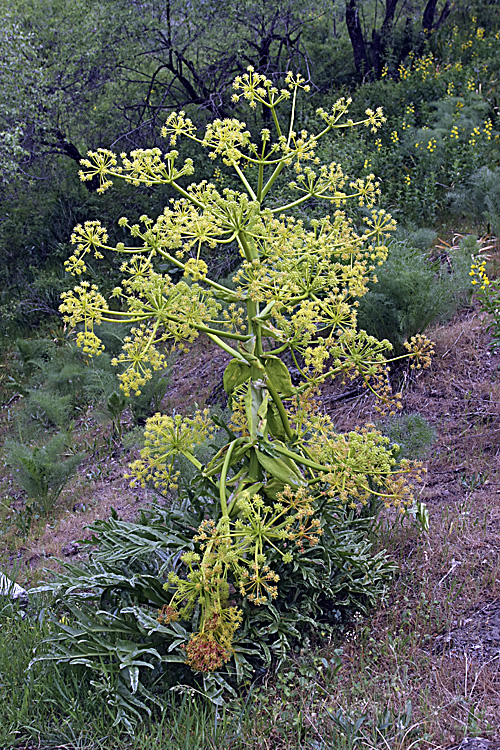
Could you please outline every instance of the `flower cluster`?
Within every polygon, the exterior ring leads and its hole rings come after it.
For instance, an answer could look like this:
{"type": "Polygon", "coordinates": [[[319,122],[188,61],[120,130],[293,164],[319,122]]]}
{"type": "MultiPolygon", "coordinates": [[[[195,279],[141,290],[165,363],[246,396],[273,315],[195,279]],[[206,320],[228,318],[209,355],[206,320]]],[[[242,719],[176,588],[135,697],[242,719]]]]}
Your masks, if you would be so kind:
{"type": "Polygon", "coordinates": [[[131,335],[125,337],[122,351],[117,357],[112,359],[112,366],[122,366],[119,376],[124,394],[130,397],[131,391],[140,396],[141,388],[153,377],[153,372],[163,369],[166,363],[165,355],[154,346],[154,331],[144,326],[131,329],[131,335]],[[126,369],[122,369],[124,364],[126,369]]]}
{"type": "Polygon", "coordinates": [[[404,343],[404,345],[410,356],[413,358],[410,364],[410,369],[424,369],[429,367],[431,363],[431,358],[434,353],[433,342],[424,335],[419,333],[418,335],[414,336],[408,341],[404,343]]]}
{"type": "Polygon", "coordinates": [[[485,292],[486,287],[490,285],[490,280],[486,272],[486,262],[484,259],[478,263],[473,263],[471,266],[471,270],[469,274],[472,278],[471,279],[471,284],[476,285],[480,284],[480,290],[485,292]]]}
{"type": "MultiPolygon", "coordinates": [[[[346,175],[338,163],[320,164],[318,144],[326,134],[360,125],[376,133],[385,121],[381,108],[369,109],[357,123],[348,117],[350,99],[339,99],[329,111],[318,109],[319,128],[308,130],[295,127],[297,95],[309,87],[300,75],[287,74],[284,89],[251,68],[234,81],[234,103],[268,109],[274,128],[262,128],[256,143],[244,121],[235,118],[215,119],[201,135],[183,111],[169,115],[163,133],[173,147],[184,137],[198,144],[217,165],[216,181],[222,183],[222,169],[230,168],[241,182],[241,190],[218,188],[207,180],[185,185],[194,168],[189,158],[181,164],[176,150],[142,149],[118,157],[106,150],[91,152],[82,164],[82,180],[98,179],[102,191],[118,178],[136,186],[168,185],[176,194],[156,220],[144,215],[133,225],[124,216],[118,224],[130,233],[130,241],[110,247],[105,229],[96,221],[77,226],[71,239],[76,248],[66,267],[78,277],[87,271],[85,257],[117,251],[124,259],[120,284],[112,291],[113,306],[86,280],[64,296],[61,310],[70,325],[85,324],[76,340],[90,356],[103,350],[93,326],[105,320],[132,324],[121,353],[114,359],[125,394],[135,393],[165,365],[165,345],[187,346],[201,334],[231,356],[223,381],[233,412],[228,442],[203,465],[196,448],[212,436],[215,428],[207,409],[192,416],[156,414],[147,421],[141,455],[131,466],[131,481],[166,492],[178,489],[180,458],[194,466],[202,488],[210,497],[204,520],[191,538],[190,549],[181,553],[165,584],[167,602],[158,614],[159,622],[192,621],[197,626],[185,647],[186,663],[199,673],[221,669],[233,656],[235,635],[243,616],[237,602],[246,599],[257,606],[268,606],[280,596],[280,578],[275,559],[286,565],[324,543],[322,508],[329,504],[338,512],[353,515],[374,497],[404,509],[413,502],[412,467],[395,459],[395,449],[372,427],[341,435],[314,405],[314,396],[327,378],[360,379],[385,408],[398,408],[399,398],[390,392],[386,356],[391,346],[357,330],[357,306],[387,255],[386,240],[396,224],[388,213],[375,208],[380,188],[373,172],[357,179],[346,175]],[[242,261],[229,286],[211,277],[209,265],[214,251],[235,243],[242,261]],[[321,219],[299,220],[290,213],[310,200],[325,201],[331,211],[321,219]],[[343,207],[352,202],[372,209],[358,229],[343,207]],[[281,355],[287,352],[300,376],[293,382],[281,355]],[[281,181],[284,199],[267,198],[276,181],[281,181]],[[165,267],[178,269],[178,281],[163,271],[165,267]]],[[[409,356],[425,366],[431,349],[422,337],[411,342],[409,356]]],[[[401,138],[393,131],[394,146],[401,138]]]]}
{"type": "Polygon", "coordinates": [[[83,331],[78,331],[76,338],[76,345],[81,348],[83,352],[91,357],[94,356],[99,356],[104,350],[104,346],[99,338],[91,330],[87,330],[83,331]]]}
{"type": "Polygon", "coordinates": [[[138,483],[145,487],[147,482],[163,492],[175,486],[178,477],[174,460],[177,455],[182,454],[193,458],[193,448],[202,443],[213,434],[214,426],[209,416],[209,411],[206,409],[202,411],[197,411],[192,418],[185,417],[179,414],[172,416],[157,414],[147,420],[144,435],[144,447],[141,451],[140,458],[133,462],[130,467],[134,485],[138,483]]]}
{"type": "Polygon", "coordinates": [[[203,672],[214,671],[221,668],[231,657],[233,652],[232,645],[232,639],[242,620],[242,612],[233,606],[219,612],[215,611],[205,621],[203,629],[192,636],[186,647],[186,662],[193,670],[203,672]]]}
{"type": "Polygon", "coordinates": [[[73,291],[61,293],[62,302],[60,309],[64,317],[64,321],[73,327],[82,322],[84,322],[86,330],[93,330],[93,323],[97,324],[101,323],[107,310],[109,309],[105,299],[99,292],[97,286],[86,281],[82,281],[73,291]]]}
{"type": "Polygon", "coordinates": [[[471,284],[475,287],[482,309],[490,316],[486,323],[486,328],[492,335],[491,347],[497,350],[500,344],[500,282],[498,278],[490,278],[486,270],[487,259],[483,256],[476,259],[471,266],[470,277],[471,275],[471,284]]]}
{"type": "Polygon", "coordinates": [[[97,177],[99,180],[99,187],[96,192],[102,193],[112,186],[112,180],[109,179],[109,174],[114,170],[119,171],[120,169],[117,165],[117,159],[115,154],[107,149],[100,148],[94,152],[88,152],[87,158],[81,160],[81,165],[86,168],[79,171],[79,176],[82,181],[90,181],[97,177]]]}

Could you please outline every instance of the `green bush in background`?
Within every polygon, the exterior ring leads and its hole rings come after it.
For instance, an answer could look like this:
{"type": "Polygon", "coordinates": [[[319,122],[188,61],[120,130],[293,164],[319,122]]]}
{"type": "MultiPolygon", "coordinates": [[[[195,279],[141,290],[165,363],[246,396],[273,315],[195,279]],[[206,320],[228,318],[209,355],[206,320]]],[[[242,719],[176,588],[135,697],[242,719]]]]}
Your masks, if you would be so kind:
{"type": "Polygon", "coordinates": [[[5,444],[7,464],[13,469],[13,477],[26,494],[26,509],[30,515],[37,513],[41,515],[46,515],[50,512],[67,482],[75,473],[84,456],[84,453],[73,453],[69,436],[64,433],[58,433],[48,440],[45,444],[32,446],[9,439],[5,444]]]}
{"type": "Polygon", "coordinates": [[[390,242],[388,257],[383,267],[377,273],[377,283],[371,286],[368,293],[360,302],[358,317],[359,328],[380,339],[388,339],[398,354],[403,351],[405,341],[411,337],[424,332],[433,323],[448,318],[470,295],[469,273],[472,254],[468,242],[463,242],[449,253],[449,257],[433,260],[429,249],[421,249],[435,238],[434,233],[419,232],[410,235],[405,239],[390,242]]]}

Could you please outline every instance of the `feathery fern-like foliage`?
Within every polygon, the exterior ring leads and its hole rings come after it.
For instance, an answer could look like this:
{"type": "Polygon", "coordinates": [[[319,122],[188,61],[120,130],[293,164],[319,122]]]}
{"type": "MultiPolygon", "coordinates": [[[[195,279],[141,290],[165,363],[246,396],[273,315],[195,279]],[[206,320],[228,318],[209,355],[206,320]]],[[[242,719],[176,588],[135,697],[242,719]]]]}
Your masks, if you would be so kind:
{"type": "Polygon", "coordinates": [[[27,506],[31,511],[45,515],[51,510],[65,485],[74,474],[83,457],[83,453],[74,453],[69,449],[70,441],[67,434],[60,432],[52,437],[43,445],[32,446],[12,440],[6,441],[6,459],[13,471],[13,475],[16,481],[27,495],[27,506]]]}

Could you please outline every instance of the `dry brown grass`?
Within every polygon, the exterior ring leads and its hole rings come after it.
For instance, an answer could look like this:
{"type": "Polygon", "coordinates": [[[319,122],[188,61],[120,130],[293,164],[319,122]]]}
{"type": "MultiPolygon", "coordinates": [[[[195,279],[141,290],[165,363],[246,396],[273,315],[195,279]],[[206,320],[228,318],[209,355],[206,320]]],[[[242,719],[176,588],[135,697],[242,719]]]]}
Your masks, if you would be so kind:
{"type": "Polygon", "coordinates": [[[399,574],[385,605],[367,620],[358,623],[345,650],[345,665],[340,678],[341,691],[340,704],[351,694],[358,694],[364,711],[376,714],[385,703],[402,709],[408,700],[412,701],[414,721],[420,723],[432,746],[444,747],[467,734],[498,735],[500,712],[500,663],[498,657],[483,658],[477,643],[491,646],[500,655],[500,641],[492,637],[491,630],[480,613],[483,608],[499,601],[500,579],[498,553],[498,534],[492,534],[492,524],[498,526],[500,515],[498,507],[493,507],[486,491],[470,493],[465,504],[461,499],[446,502],[446,506],[431,505],[431,531],[424,539],[404,529],[388,534],[386,541],[399,565],[399,574]],[[461,626],[469,617],[473,625],[468,633],[461,626]]]}
{"type": "MultiPolygon", "coordinates": [[[[422,537],[413,529],[387,517],[380,539],[399,566],[399,573],[384,605],[366,619],[356,620],[343,648],[342,669],[329,690],[323,708],[348,710],[354,715],[380,716],[384,706],[400,713],[411,700],[412,718],[420,739],[403,734],[387,748],[448,748],[465,736],[479,735],[500,741],[500,543],[500,475],[498,434],[500,430],[500,356],[489,352],[483,317],[475,308],[461,313],[448,325],[431,332],[437,350],[430,370],[412,376],[404,375],[404,411],[418,411],[437,431],[438,439],[426,463],[428,472],[423,497],[430,511],[430,533],[422,537]]],[[[345,402],[335,400],[338,391],[334,385],[326,395],[325,405],[343,430],[373,418],[371,397],[362,395],[345,402]]]]}
{"type": "Polygon", "coordinates": [[[431,505],[431,531],[424,538],[411,526],[388,521],[381,530],[381,543],[386,544],[400,569],[383,605],[367,617],[354,619],[348,632],[320,653],[323,658],[334,663],[341,646],[341,669],[335,677],[326,678],[317,668],[317,659],[307,680],[302,680],[299,673],[304,662],[311,664],[311,654],[305,653],[295,658],[293,670],[265,688],[264,695],[271,692],[271,706],[263,701],[261,722],[276,723],[275,744],[255,743],[254,748],[298,748],[297,744],[289,744],[276,705],[295,706],[311,736],[338,750],[412,750],[456,748],[463,737],[480,736],[500,741],[500,631],[494,632],[494,624],[500,625],[500,574],[497,550],[500,509],[483,487],[458,498],[431,505]],[[350,745],[346,733],[342,739],[332,718],[339,711],[353,723],[365,716],[365,720],[357,732],[357,744],[350,745]],[[395,717],[403,717],[411,702],[410,722],[397,728],[397,721],[383,734],[376,729],[388,711],[395,717]]]}

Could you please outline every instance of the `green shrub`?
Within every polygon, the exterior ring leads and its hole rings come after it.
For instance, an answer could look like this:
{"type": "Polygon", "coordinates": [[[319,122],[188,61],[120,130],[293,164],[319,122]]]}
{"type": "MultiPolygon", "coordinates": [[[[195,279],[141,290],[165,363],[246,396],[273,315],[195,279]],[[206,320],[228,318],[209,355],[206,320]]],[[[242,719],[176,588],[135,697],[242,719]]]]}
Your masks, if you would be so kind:
{"type": "Polygon", "coordinates": [[[23,436],[28,434],[32,437],[39,434],[43,438],[44,431],[56,428],[68,430],[72,421],[90,406],[96,417],[111,423],[114,438],[122,439],[122,419],[124,412],[129,409],[134,425],[143,425],[147,418],[159,410],[169,383],[168,367],[158,376],[144,384],[140,394],[130,394],[127,398],[120,392],[116,372],[111,363],[111,354],[118,354],[125,337],[130,331],[130,326],[118,326],[115,332],[109,326],[102,325],[98,331],[110,349],[98,357],[88,358],[68,339],[59,345],[49,339],[18,340],[17,345],[21,373],[15,382],[16,389],[24,396],[22,407],[17,413],[15,419],[16,432],[23,436]]]}
{"type": "Polygon", "coordinates": [[[49,339],[42,338],[36,339],[18,339],[15,341],[22,373],[25,378],[33,378],[50,358],[55,347],[54,342],[49,339]]]}
{"type": "Polygon", "coordinates": [[[492,232],[496,237],[500,236],[500,168],[493,169],[483,166],[471,176],[464,186],[448,193],[451,211],[456,215],[465,216],[475,224],[481,224],[488,232],[492,232]]]}
{"type": "Polygon", "coordinates": [[[411,413],[409,414],[399,414],[382,423],[381,428],[382,432],[389,437],[391,443],[400,446],[397,455],[398,459],[406,458],[417,459],[423,458],[430,450],[437,437],[436,430],[418,413],[411,413]]]}
{"type": "Polygon", "coordinates": [[[404,342],[411,337],[424,332],[434,322],[449,317],[469,294],[470,284],[468,273],[471,260],[470,248],[464,244],[450,251],[450,257],[443,262],[439,259],[432,261],[430,254],[403,241],[394,241],[390,243],[387,261],[377,274],[377,283],[372,285],[368,293],[360,302],[358,321],[359,328],[381,340],[389,339],[397,355],[404,351],[404,342]]]}
{"type": "MultiPolygon", "coordinates": [[[[73,411],[72,399],[71,395],[61,396],[48,390],[38,389],[36,390],[29,390],[27,396],[24,400],[22,413],[23,421],[29,425],[34,421],[40,425],[45,429],[55,428],[64,429],[68,429],[73,411]]],[[[17,422],[20,423],[19,417],[17,422]]]]}
{"type": "Polygon", "coordinates": [[[469,20],[468,28],[460,30],[455,26],[438,45],[434,34],[429,47],[421,56],[409,58],[394,71],[389,64],[380,80],[363,84],[358,90],[360,103],[354,117],[361,115],[361,108],[383,100],[387,124],[374,142],[358,132],[346,133],[339,147],[325,141],[334,157],[363,175],[373,171],[382,182],[384,204],[400,222],[431,226],[444,220],[448,212],[448,194],[457,192],[467,198],[470,176],[484,166],[495,170],[500,160],[500,134],[495,99],[488,92],[495,91],[498,74],[498,53],[500,42],[495,32],[486,33],[477,22],[469,20]]]}
{"type": "Polygon", "coordinates": [[[25,492],[27,497],[26,505],[27,511],[31,514],[47,515],[55,504],[63,488],[74,474],[83,457],[83,453],[76,454],[69,450],[69,439],[65,433],[57,433],[44,445],[31,446],[12,440],[7,440],[5,445],[6,451],[6,461],[13,471],[13,476],[15,480],[25,492]]]}
{"type": "Polygon", "coordinates": [[[489,278],[486,269],[486,259],[480,256],[475,258],[470,270],[471,283],[475,290],[482,308],[489,316],[485,321],[485,328],[491,335],[491,341],[490,346],[494,351],[500,347],[500,278],[489,278]]]}
{"type": "Polygon", "coordinates": [[[59,344],[52,340],[43,339],[18,340],[16,344],[19,354],[19,362],[22,374],[20,380],[29,382],[29,387],[24,389],[26,395],[41,392],[66,399],[71,406],[73,412],[99,400],[107,390],[117,387],[117,382],[108,353],[91,361],[68,339],[59,344]]]}

